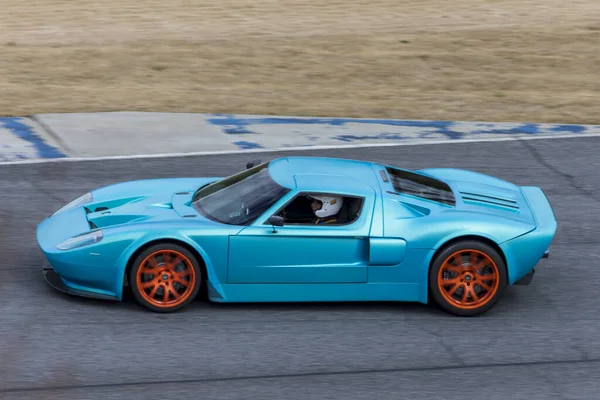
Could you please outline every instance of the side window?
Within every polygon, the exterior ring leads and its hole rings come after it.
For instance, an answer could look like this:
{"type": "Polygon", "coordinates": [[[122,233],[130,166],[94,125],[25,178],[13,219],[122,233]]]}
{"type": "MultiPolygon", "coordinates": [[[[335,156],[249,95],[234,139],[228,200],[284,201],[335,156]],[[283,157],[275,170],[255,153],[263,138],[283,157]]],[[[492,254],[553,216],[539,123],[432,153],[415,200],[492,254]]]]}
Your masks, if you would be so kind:
{"type": "Polygon", "coordinates": [[[362,209],[364,199],[360,197],[340,195],[333,193],[300,193],[274,214],[284,218],[285,225],[345,225],[350,224],[357,220],[362,209]],[[324,205],[319,199],[325,200],[328,203],[324,205]],[[332,202],[327,201],[332,197],[335,198],[332,202]]]}

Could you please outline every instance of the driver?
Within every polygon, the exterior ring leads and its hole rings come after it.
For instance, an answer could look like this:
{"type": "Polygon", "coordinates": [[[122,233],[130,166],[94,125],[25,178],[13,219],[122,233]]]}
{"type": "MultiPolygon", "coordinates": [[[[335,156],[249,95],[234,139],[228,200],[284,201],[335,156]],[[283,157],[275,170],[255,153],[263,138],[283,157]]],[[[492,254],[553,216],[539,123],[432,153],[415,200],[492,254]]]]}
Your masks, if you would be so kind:
{"type": "Polygon", "coordinates": [[[309,196],[312,200],[311,207],[316,217],[315,224],[327,224],[336,223],[338,220],[338,214],[343,204],[343,198],[340,196],[316,195],[309,196]]]}

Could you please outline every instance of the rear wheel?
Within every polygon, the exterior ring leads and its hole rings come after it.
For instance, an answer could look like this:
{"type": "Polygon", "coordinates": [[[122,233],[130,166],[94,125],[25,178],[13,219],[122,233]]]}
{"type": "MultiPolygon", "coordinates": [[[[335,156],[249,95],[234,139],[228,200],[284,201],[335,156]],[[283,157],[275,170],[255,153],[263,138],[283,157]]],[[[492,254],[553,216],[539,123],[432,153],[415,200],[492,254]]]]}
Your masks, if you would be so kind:
{"type": "Polygon", "coordinates": [[[173,312],[179,310],[192,302],[198,293],[201,286],[202,278],[201,269],[197,260],[186,248],[175,244],[156,244],[141,252],[134,260],[129,277],[134,297],[139,304],[155,312],[173,312]]]}
{"type": "Polygon", "coordinates": [[[500,254],[492,247],[483,242],[470,240],[458,242],[447,247],[435,257],[430,270],[429,281],[432,295],[436,302],[442,309],[459,316],[473,316],[481,314],[492,308],[504,294],[507,280],[506,266],[500,254]]]}

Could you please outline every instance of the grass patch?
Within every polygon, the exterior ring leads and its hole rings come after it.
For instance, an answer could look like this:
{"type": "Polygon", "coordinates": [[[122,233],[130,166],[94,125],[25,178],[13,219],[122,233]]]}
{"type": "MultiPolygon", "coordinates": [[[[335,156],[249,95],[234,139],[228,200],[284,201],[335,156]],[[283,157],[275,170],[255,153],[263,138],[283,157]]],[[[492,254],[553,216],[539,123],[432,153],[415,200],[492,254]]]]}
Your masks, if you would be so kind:
{"type": "Polygon", "coordinates": [[[0,115],[26,115],[36,113],[110,111],[116,110],[235,113],[361,117],[581,123],[599,123],[600,85],[600,42],[596,29],[600,14],[596,0],[583,0],[571,5],[557,0],[481,1],[476,4],[466,0],[376,1],[265,1],[223,0],[219,2],[149,1],[135,5],[108,0],[100,6],[93,1],[39,0],[35,6],[14,2],[4,6],[0,35],[6,44],[0,47],[0,115]]]}

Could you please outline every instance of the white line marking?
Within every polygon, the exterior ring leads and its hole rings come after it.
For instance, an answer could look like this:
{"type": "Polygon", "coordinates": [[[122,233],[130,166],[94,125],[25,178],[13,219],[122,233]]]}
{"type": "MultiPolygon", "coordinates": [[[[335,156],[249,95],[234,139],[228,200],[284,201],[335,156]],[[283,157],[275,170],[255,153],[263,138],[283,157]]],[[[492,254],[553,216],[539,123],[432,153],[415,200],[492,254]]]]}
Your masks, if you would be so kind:
{"type": "Polygon", "coordinates": [[[1,161],[0,165],[13,165],[70,162],[123,160],[134,159],[172,158],[185,157],[219,155],[244,154],[297,151],[328,150],[362,148],[394,147],[409,146],[455,144],[464,144],[482,142],[500,142],[530,140],[542,140],[576,138],[585,138],[600,137],[600,133],[576,134],[556,134],[529,136],[530,135],[518,135],[507,137],[487,138],[465,139],[417,139],[404,142],[369,143],[361,144],[337,145],[308,146],[275,148],[271,149],[258,149],[210,151],[206,151],[183,153],[166,153],[114,156],[86,157],[71,157],[51,159],[36,159],[13,161],[1,161]]]}

